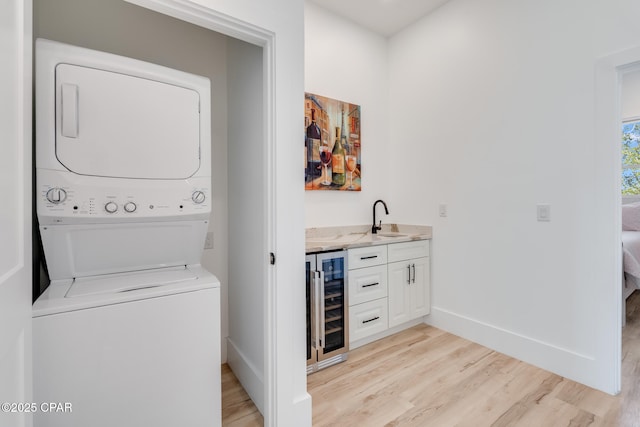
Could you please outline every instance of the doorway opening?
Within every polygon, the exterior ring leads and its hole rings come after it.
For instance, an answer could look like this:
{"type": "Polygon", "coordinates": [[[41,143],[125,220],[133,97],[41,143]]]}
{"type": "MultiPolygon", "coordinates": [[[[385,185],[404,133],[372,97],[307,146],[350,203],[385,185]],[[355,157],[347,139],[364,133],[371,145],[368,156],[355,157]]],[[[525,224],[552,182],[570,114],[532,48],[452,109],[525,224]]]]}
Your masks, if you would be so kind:
{"type": "Polygon", "coordinates": [[[267,326],[275,323],[269,318],[276,313],[269,305],[273,273],[264,254],[268,252],[273,234],[273,198],[268,196],[273,184],[272,135],[265,130],[271,117],[266,113],[273,91],[268,88],[271,83],[272,35],[217,15],[207,9],[178,4],[171,10],[162,10],[168,3],[154,0],[143,1],[63,0],[55,2],[34,0],[34,36],[129,57],[208,77],[212,88],[212,213],[208,230],[212,235],[213,248],[204,251],[202,265],[221,280],[222,359],[228,361],[263,414],[268,426],[275,398],[266,391],[274,389],[272,368],[275,353],[267,326]]]}
{"type": "Polygon", "coordinates": [[[595,135],[596,139],[595,150],[596,179],[595,196],[598,222],[601,226],[596,234],[600,242],[609,242],[601,249],[596,249],[603,266],[602,277],[598,278],[599,282],[607,286],[607,299],[602,301],[606,316],[602,325],[610,344],[602,355],[604,364],[612,368],[607,375],[608,386],[604,388],[614,395],[621,391],[622,329],[622,322],[624,314],[622,252],[621,248],[622,236],[622,146],[621,142],[622,106],[622,87],[625,76],[635,72],[640,72],[640,46],[616,53],[601,59],[596,63],[595,122],[595,135]]]}

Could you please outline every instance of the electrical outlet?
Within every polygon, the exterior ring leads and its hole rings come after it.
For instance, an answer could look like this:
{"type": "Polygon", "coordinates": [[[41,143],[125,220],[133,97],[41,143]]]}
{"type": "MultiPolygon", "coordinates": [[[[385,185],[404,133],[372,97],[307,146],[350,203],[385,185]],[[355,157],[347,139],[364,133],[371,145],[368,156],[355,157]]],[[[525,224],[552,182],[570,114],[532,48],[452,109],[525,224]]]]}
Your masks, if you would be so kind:
{"type": "Polygon", "coordinates": [[[214,245],[213,240],[213,232],[207,232],[204,247],[204,249],[213,249],[214,245]]]}

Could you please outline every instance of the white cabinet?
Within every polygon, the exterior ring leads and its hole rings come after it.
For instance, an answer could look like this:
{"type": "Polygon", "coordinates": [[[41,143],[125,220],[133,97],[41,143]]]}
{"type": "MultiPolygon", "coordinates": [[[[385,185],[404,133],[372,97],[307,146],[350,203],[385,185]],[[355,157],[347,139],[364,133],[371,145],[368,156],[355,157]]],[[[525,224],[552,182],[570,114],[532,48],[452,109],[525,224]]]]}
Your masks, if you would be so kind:
{"type": "Polygon", "coordinates": [[[388,245],[388,305],[389,327],[393,327],[430,313],[430,276],[429,253],[429,242],[425,240],[415,241],[388,245]]]}
{"type": "Polygon", "coordinates": [[[393,327],[430,313],[430,276],[429,253],[429,244],[428,240],[415,241],[388,245],[388,305],[389,327],[393,327]]]}
{"type": "Polygon", "coordinates": [[[430,313],[429,272],[429,257],[420,257],[392,263],[388,265],[389,282],[388,299],[389,328],[430,313]]]}
{"type": "Polygon", "coordinates": [[[348,249],[349,271],[349,323],[350,342],[356,342],[368,336],[370,340],[380,338],[382,333],[390,334],[394,332],[391,328],[397,327],[402,328],[402,324],[421,317],[430,313],[430,280],[429,239],[352,249],[348,249]]]}
{"type": "Polygon", "coordinates": [[[349,305],[355,305],[381,298],[387,297],[387,264],[370,267],[349,270],[348,283],[349,281],[349,305]]]}
{"type": "Polygon", "coordinates": [[[349,270],[348,274],[349,292],[349,334],[350,342],[354,342],[380,332],[385,331],[388,327],[387,314],[388,310],[387,301],[387,245],[358,248],[348,250],[348,260],[349,270]]]}
{"type": "Polygon", "coordinates": [[[388,311],[387,302],[387,297],[374,300],[349,307],[350,315],[349,313],[350,327],[349,333],[350,335],[350,342],[354,342],[359,340],[384,331],[388,329],[387,315],[388,311]]]}

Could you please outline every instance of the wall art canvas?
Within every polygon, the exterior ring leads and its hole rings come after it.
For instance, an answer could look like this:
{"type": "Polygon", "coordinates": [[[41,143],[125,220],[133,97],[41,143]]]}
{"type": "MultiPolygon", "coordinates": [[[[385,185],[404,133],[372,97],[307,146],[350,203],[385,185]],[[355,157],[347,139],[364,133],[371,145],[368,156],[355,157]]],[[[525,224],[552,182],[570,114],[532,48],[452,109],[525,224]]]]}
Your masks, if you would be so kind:
{"type": "Polygon", "coordinates": [[[305,190],[361,191],[361,176],[362,172],[360,131],[361,125],[361,107],[357,105],[310,93],[305,93],[305,162],[305,190]]]}

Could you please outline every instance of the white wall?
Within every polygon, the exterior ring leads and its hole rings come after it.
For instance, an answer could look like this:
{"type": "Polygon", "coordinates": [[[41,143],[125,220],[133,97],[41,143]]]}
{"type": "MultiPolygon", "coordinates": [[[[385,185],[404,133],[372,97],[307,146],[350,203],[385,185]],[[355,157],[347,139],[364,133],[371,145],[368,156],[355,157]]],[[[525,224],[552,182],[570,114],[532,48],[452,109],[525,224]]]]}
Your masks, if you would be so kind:
{"type": "MultiPolygon", "coordinates": [[[[360,28],[311,2],[305,1],[305,91],[360,105],[362,116],[361,127],[362,149],[362,192],[332,191],[305,191],[305,227],[368,224],[372,222],[372,203],[381,198],[388,202],[391,192],[403,190],[390,187],[392,167],[387,156],[392,146],[388,128],[388,68],[386,39],[367,30],[360,28]]],[[[386,216],[381,212],[383,223],[402,221],[399,208],[389,203],[390,216],[386,216]]],[[[300,144],[302,148],[303,123],[300,127],[300,144]]]]}
{"type": "Polygon", "coordinates": [[[640,27],[625,23],[640,16],[640,5],[630,0],[595,1],[453,0],[390,40],[390,131],[394,148],[390,153],[393,186],[409,186],[412,191],[392,193],[391,206],[405,214],[407,222],[433,223],[433,308],[430,323],[573,379],[610,392],[615,392],[612,341],[615,331],[605,328],[614,313],[614,273],[604,261],[611,257],[613,236],[590,232],[598,226],[597,199],[596,171],[603,160],[597,157],[594,132],[594,68],[599,57],[640,43],[640,27]],[[551,204],[551,222],[536,222],[536,207],[540,203],[551,204]],[[448,203],[449,217],[438,218],[438,203],[448,203]]]}
{"type": "Polygon", "coordinates": [[[630,118],[640,118],[640,72],[636,71],[624,75],[622,80],[621,99],[622,119],[630,118]]]}
{"type": "Polygon", "coordinates": [[[262,114],[262,51],[260,47],[230,38],[228,60],[229,92],[235,95],[229,99],[229,212],[233,213],[229,219],[229,281],[229,353],[228,363],[260,411],[264,413],[264,354],[265,336],[262,326],[264,322],[264,289],[258,285],[264,282],[263,262],[253,266],[254,261],[264,259],[264,222],[255,215],[263,209],[263,193],[264,161],[266,148],[262,142],[263,119],[262,114]],[[247,246],[246,241],[253,243],[247,246]]]}

